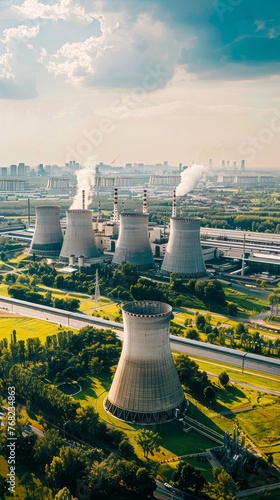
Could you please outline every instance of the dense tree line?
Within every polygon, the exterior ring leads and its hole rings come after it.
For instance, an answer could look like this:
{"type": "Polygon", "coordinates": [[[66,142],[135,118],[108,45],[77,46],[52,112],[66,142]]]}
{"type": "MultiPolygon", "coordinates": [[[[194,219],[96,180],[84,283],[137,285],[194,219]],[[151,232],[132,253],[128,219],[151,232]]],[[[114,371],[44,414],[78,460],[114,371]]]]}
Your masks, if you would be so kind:
{"type": "Polygon", "coordinates": [[[204,395],[204,391],[207,387],[212,385],[205,371],[200,371],[198,365],[186,355],[180,353],[175,359],[175,363],[181,383],[188,389],[195,394],[200,396],[204,395]]]}
{"type": "MultiPolygon", "coordinates": [[[[20,481],[25,487],[27,492],[33,492],[32,498],[56,499],[71,498],[85,498],[91,499],[108,498],[115,492],[117,498],[131,499],[135,498],[143,499],[152,494],[156,487],[155,481],[147,470],[136,462],[132,446],[131,447],[129,459],[119,457],[107,450],[103,451],[101,447],[71,446],[56,428],[45,428],[43,437],[38,437],[33,431],[26,435],[26,431],[29,425],[27,420],[22,417],[21,412],[17,410],[15,429],[17,437],[17,463],[25,465],[29,470],[40,473],[44,473],[49,487],[39,487],[34,478],[33,474],[28,472],[21,477],[20,481]],[[64,497],[59,492],[64,489],[70,494],[64,497]]],[[[92,407],[79,409],[72,423],[71,433],[76,432],[80,425],[80,432],[82,436],[100,433],[98,416],[92,407]]],[[[126,437],[121,431],[108,428],[103,422],[101,426],[103,430],[102,442],[113,443],[113,439],[119,442],[128,442],[126,437]]],[[[5,456],[7,452],[7,440],[8,426],[4,425],[0,430],[0,452],[5,456]]],[[[0,478],[0,493],[1,493],[1,476],[0,478]]],[[[4,483],[2,489],[6,489],[4,483]]]]}

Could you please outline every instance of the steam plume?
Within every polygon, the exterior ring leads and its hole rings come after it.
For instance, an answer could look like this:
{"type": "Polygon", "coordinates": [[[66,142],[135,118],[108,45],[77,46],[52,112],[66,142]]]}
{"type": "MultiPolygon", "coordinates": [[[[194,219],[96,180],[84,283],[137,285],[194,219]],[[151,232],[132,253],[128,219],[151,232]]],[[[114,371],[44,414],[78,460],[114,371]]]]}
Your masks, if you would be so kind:
{"type": "Polygon", "coordinates": [[[176,191],[177,196],[182,196],[188,193],[195,188],[198,182],[202,176],[205,170],[205,166],[203,165],[194,164],[189,168],[185,169],[180,175],[181,177],[181,181],[179,185],[177,186],[176,191]]]}
{"type": "Polygon", "coordinates": [[[93,190],[94,186],[94,181],[95,161],[92,160],[92,158],[89,158],[83,167],[75,171],[75,174],[77,178],[77,190],[70,209],[83,209],[82,203],[83,197],[83,191],[85,191],[85,209],[87,209],[92,199],[93,190]]]}

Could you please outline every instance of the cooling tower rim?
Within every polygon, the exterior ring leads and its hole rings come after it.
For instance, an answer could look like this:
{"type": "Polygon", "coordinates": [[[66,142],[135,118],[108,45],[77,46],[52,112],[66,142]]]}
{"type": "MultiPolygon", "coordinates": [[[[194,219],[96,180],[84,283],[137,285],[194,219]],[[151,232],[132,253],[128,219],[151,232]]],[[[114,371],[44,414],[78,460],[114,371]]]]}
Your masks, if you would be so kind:
{"type": "Polygon", "coordinates": [[[123,306],[122,310],[126,315],[136,317],[142,317],[147,318],[156,317],[154,318],[168,316],[172,310],[172,306],[166,303],[158,301],[136,301],[127,303],[123,306]],[[150,312],[152,313],[147,312],[149,307],[154,310],[150,312]],[[158,307],[158,313],[153,311],[158,307]],[[137,307],[139,309],[137,312],[137,307]],[[144,309],[146,311],[143,313],[144,309]]]}
{"type": "Polygon", "coordinates": [[[49,209],[54,210],[58,210],[56,209],[60,210],[60,206],[54,205],[48,205],[42,206],[40,205],[35,207],[35,211],[38,210],[46,210],[44,209],[51,210],[49,209]]]}
{"type": "Polygon", "coordinates": [[[69,209],[65,212],[67,212],[67,214],[71,214],[75,213],[73,214],[80,213],[92,213],[92,210],[88,209],[69,209]]]}
{"type": "Polygon", "coordinates": [[[138,212],[122,212],[120,215],[123,217],[142,217],[146,218],[150,215],[148,213],[138,212]]]}
{"type": "Polygon", "coordinates": [[[181,217],[175,216],[177,217],[171,217],[171,220],[180,221],[196,222],[201,221],[201,218],[199,217],[181,217]]]}

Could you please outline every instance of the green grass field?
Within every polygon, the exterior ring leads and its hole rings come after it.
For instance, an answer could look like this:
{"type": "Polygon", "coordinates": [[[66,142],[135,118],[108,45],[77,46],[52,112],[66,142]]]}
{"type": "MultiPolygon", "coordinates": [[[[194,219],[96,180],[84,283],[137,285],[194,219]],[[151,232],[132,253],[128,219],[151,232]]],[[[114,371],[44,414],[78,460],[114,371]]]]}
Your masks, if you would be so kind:
{"type": "MultiPolygon", "coordinates": [[[[47,336],[57,334],[60,330],[59,325],[57,324],[29,317],[25,317],[16,315],[12,315],[8,318],[6,314],[4,315],[6,316],[0,315],[0,340],[5,338],[10,342],[10,336],[13,330],[16,330],[17,336],[17,340],[25,340],[28,338],[32,338],[39,337],[42,343],[44,343],[47,336]]],[[[76,331],[72,327],[71,330],[76,331]]]]}
{"type": "Polygon", "coordinates": [[[235,303],[238,307],[238,309],[244,313],[249,316],[252,314],[256,314],[261,312],[267,309],[267,301],[261,299],[257,297],[240,292],[228,287],[224,287],[225,296],[227,301],[235,303]]]}

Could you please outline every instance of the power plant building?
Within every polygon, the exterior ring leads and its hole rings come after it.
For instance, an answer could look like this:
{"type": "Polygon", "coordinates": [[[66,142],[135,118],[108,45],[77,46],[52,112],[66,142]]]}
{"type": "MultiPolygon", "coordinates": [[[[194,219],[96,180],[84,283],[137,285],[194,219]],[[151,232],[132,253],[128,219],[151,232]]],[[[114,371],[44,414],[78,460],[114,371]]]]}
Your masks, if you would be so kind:
{"type": "Polygon", "coordinates": [[[172,357],[169,340],[170,320],[172,308],[169,304],[153,301],[138,301],[128,303],[123,307],[124,335],[123,349],[111,387],[104,404],[105,408],[114,416],[124,421],[147,424],[152,424],[171,420],[186,407],[186,401],[172,357]]]}
{"type": "Polygon", "coordinates": [[[85,260],[99,257],[99,254],[96,243],[92,223],[92,214],[91,210],[83,209],[70,209],[66,211],[67,227],[65,234],[64,239],[59,258],[62,261],[69,261],[69,257],[75,255],[75,262],[77,262],[80,256],[83,256],[85,260]]]}
{"type": "Polygon", "coordinates": [[[120,225],[119,234],[114,255],[112,261],[112,265],[119,265],[126,262],[139,268],[154,268],[154,262],[148,234],[148,213],[124,213],[126,212],[120,214],[120,225]]]}
{"type": "Polygon", "coordinates": [[[60,223],[60,207],[56,206],[40,206],[35,208],[36,218],[35,229],[30,248],[29,253],[44,257],[58,257],[63,243],[63,235],[60,223]]]}
{"type": "Polygon", "coordinates": [[[161,269],[162,274],[170,275],[172,272],[183,278],[198,278],[206,275],[206,269],[203,257],[200,240],[200,223],[201,219],[197,217],[179,217],[175,216],[170,218],[170,234],[166,250],[161,269]]]}

